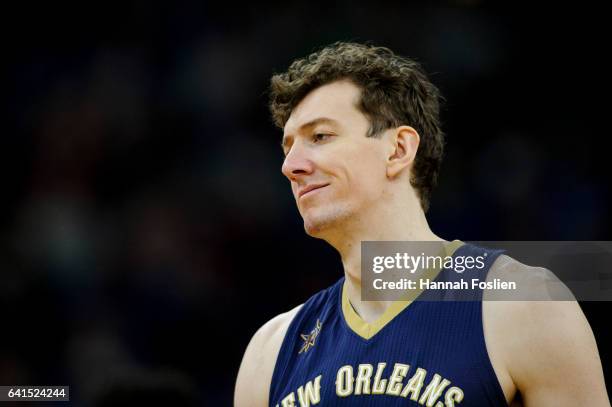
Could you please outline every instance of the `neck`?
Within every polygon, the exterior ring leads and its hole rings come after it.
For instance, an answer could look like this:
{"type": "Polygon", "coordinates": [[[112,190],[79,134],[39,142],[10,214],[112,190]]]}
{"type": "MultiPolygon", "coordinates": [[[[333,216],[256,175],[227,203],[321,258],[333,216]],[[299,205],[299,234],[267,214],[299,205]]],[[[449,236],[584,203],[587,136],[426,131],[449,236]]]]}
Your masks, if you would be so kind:
{"type": "Polygon", "coordinates": [[[346,224],[342,228],[331,231],[324,237],[340,254],[342,261],[346,279],[346,284],[345,288],[349,299],[356,312],[367,322],[377,319],[386,309],[390,305],[390,301],[361,301],[361,241],[444,241],[436,235],[430,229],[418,199],[414,195],[413,199],[403,200],[407,204],[397,205],[392,205],[387,201],[382,208],[374,206],[364,213],[360,213],[356,220],[346,224]]]}

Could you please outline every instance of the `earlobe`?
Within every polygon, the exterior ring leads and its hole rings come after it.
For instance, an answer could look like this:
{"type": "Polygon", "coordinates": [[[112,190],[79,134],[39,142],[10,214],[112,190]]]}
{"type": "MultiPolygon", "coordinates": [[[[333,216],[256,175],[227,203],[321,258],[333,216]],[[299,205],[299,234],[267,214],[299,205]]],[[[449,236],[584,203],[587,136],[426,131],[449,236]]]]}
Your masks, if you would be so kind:
{"type": "Polygon", "coordinates": [[[406,168],[410,168],[416,155],[420,139],[418,134],[415,129],[409,126],[399,126],[393,133],[391,141],[392,141],[392,151],[387,161],[387,176],[390,178],[395,178],[406,168]]]}

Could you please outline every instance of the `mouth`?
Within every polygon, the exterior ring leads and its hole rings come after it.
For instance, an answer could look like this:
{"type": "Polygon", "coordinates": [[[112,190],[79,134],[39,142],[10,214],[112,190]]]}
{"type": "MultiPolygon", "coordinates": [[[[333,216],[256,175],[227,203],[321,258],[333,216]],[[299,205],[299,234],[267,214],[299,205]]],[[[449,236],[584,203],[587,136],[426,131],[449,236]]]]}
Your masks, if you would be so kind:
{"type": "Polygon", "coordinates": [[[309,185],[302,189],[298,191],[298,199],[306,195],[325,187],[329,185],[329,183],[325,184],[315,184],[309,185]]]}

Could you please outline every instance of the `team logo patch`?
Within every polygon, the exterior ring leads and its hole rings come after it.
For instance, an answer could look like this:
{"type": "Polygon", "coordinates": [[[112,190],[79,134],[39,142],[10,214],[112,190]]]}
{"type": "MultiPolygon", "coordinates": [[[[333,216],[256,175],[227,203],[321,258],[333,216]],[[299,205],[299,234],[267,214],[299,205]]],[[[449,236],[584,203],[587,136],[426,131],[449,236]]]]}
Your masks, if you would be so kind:
{"type": "Polygon", "coordinates": [[[301,334],[301,337],[304,342],[299,352],[297,353],[304,353],[308,351],[312,347],[315,345],[316,338],[317,338],[321,330],[322,325],[319,319],[317,319],[316,325],[314,329],[308,334],[301,334]]]}

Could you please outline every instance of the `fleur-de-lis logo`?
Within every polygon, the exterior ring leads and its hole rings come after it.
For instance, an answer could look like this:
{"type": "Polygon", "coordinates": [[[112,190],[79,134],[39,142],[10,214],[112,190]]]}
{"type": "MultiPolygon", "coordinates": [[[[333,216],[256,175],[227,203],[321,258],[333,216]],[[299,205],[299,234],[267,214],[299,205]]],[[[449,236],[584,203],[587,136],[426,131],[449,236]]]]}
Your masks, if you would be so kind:
{"type": "Polygon", "coordinates": [[[304,342],[299,352],[297,353],[304,353],[308,351],[308,350],[315,345],[315,341],[319,334],[321,330],[322,325],[319,319],[317,319],[316,325],[314,329],[308,334],[301,334],[301,337],[304,342]]]}

